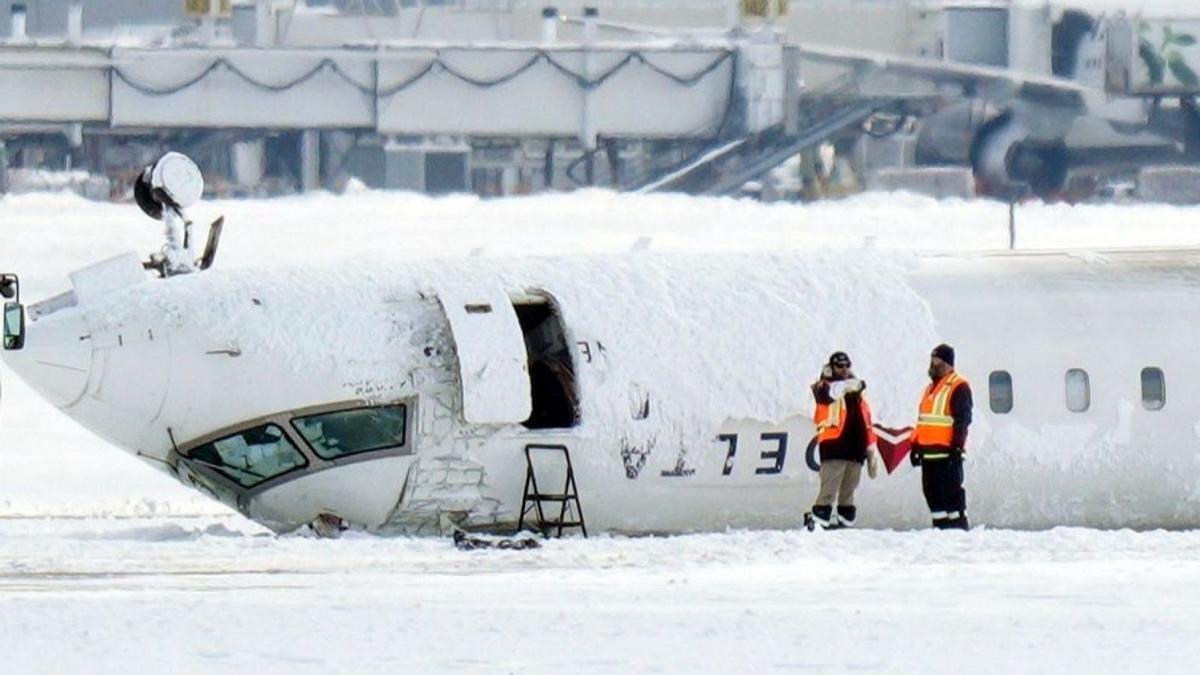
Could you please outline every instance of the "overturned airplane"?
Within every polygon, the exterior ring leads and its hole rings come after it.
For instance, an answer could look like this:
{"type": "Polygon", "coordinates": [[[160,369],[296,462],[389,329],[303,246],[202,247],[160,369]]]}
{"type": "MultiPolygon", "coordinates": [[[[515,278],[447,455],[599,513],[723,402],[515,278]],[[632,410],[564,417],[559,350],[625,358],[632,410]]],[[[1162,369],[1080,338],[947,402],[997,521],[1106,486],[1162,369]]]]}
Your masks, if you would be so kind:
{"type": "MultiPolygon", "coordinates": [[[[434,533],[457,527],[501,533],[524,523],[543,528],[586,524],[588,532],[660,533],[795,527],[815,495],[816,477],[803,460],[813,429],[808,385],[831,350],[849,350],[879,420],[897,426],[912,423],[931,345],[948,340],[958,348],[959,368],[976,390],[976,417],[968,444],[967,487],[973,521],[996,526],[1194,527],[1200,524],[1200,468],[1195,447],[1200,392],[1191,391],[1200,355],[1188,346],[1200,293],[1200,251],[919,256],[872,251],[776,255],[656,256],[433,260],[395,267],[224,270],[184,264],[183,250],[166,251],[149,265],[131,253],[71,273],[69,291],[25,307],[14,276],[5,275],[4,360],[46,399],[103,438],[280,533],[318,522],[379,533],[434,533]]],[[[906,467],[863,487],[860,525],[921,528],[929,524],[916,472],[906,467]]],[[[171,175],[189,185],[188,167],[176,159],[171,170],[147,173],[147,195],[184,220],[171,175]]]]}

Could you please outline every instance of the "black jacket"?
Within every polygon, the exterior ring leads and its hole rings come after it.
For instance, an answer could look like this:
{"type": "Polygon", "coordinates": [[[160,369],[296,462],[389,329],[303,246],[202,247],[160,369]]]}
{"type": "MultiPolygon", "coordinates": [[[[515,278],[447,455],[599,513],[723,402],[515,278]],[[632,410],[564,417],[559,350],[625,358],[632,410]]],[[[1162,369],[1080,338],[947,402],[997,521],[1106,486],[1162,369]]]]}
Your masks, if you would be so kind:
{"type": "MultiPolygon", "coordinates": [[[[861,392],[854,392],[845,394],[843,400],[846,410],[845,425],[838,439],[823,441],[819,444],[819,453],[820,461],[837,460],[853,461],[861,463],[866,460],[866,449],[869,444],[868,435],[861,410],[861,392]]],[[[829,394],[830,382],[823,380],[813,386],[813,394],[818,403],[831,404],[834,400],[829,394]]]]}

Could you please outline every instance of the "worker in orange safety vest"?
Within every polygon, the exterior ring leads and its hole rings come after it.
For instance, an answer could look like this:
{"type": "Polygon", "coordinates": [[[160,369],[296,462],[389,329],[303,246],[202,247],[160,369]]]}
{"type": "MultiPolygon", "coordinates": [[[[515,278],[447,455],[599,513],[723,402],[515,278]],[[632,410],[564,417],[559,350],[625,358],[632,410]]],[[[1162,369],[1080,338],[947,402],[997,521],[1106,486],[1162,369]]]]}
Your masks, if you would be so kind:
{"type": "Polygon", "coordinates": [[[825,529],[852,527],[856,519],[855,491],[860,481],[864,461],[871,479],[876,477],[881,461],[872,424],[870,407],[863,393],[866,383],[854,376],[849,355],[839,351],[832,354],[819,379],[811,387],[816,404],[814,415],[820,458],[820,489],[810,513],[805,514],[805,526],[812,531],[818,525],[825,529]]]}
{"type": "Polygon", "coordinates": [[[913,465],[922,467],[922,485],[925,498],[931,513],[933,527],[940,529],[969,529],[963,480],[963,466],[968,428],[972,420],[973,401],[969,382],[954,370],[955,353],[953,348],[945,343],[933,348],[928,373],[932,382],[924,391],[919,408],[918,420],[912,436],[911,460],[913,465]]]}

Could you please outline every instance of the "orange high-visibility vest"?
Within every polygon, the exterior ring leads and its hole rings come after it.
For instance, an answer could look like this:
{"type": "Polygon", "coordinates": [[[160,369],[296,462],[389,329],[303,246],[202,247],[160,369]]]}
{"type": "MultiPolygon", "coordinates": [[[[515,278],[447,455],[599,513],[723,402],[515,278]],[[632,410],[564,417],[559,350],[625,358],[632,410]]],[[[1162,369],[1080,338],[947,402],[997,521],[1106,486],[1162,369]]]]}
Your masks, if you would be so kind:
{"type": "MultiPolygon", "coordinates": [[[[818,441],[822,442],[836,440],[840,437],[845,427],[846,415],[846,408],[843,397],[826,404],[818,402],[815,409],[813,420],[818,432],[818,441]]],[[[860,395],[860,411],[866,432],[868,443],[876,443],[876,435],[872,425],[870,408],[865,396],[860,395]]]]}
{"type": "Polygon", "coordinates": [[[953,441],[953,429],[954,421],[950,408],[950,401],[955,390],[968,382],[954,371],[939,380],[929,385],[926,389],[920,404],[918,420],[912,438],[914,444],[924,446],[939,446],[949,448],[953,441]]]}

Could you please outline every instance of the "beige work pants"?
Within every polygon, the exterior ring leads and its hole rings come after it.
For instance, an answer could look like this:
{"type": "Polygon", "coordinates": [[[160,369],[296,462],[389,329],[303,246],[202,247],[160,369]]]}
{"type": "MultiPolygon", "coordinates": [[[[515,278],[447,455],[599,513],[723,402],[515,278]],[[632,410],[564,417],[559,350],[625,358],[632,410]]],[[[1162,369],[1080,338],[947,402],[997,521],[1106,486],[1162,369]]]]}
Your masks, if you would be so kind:
{"type": "Polygon", "coordinates": [[[863,465],[857,462],[842,460],[830,460],[822,463],[819,474],[820,480],[820,490],[814,506],[831,506],[835,504],[842,506],[854,506],[854,493],[860,481],[863,465]]]}

